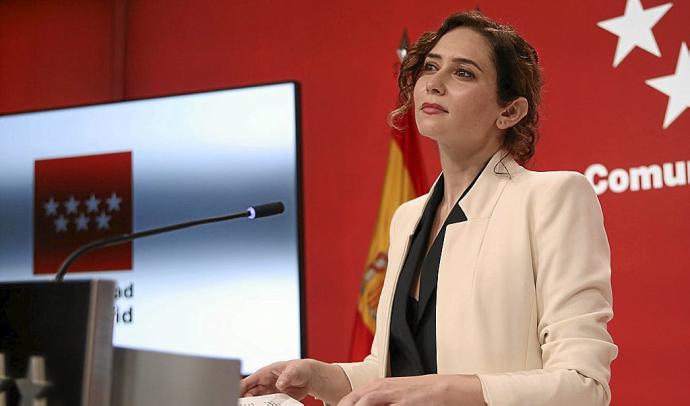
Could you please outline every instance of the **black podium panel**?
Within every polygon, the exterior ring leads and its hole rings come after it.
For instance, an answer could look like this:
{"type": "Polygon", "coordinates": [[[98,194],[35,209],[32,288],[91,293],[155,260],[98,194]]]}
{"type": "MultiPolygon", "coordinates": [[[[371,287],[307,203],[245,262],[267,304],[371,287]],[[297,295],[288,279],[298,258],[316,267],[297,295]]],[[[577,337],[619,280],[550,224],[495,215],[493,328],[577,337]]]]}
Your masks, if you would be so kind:
{"type": "Polygon", "coordinates": [[[108,405],[110,400],[110,377],[112,366],[113,305],[115,285],[114,281],[67,281],[59,283],[51,282],[0,283],[0,361],[4,360],[4,366],[0,363],[0,378],[5,380],[0,397],[4,396],[9,406],[20,405],[20,397],[34,397],[45,400],[49,406],[108,405]]]}

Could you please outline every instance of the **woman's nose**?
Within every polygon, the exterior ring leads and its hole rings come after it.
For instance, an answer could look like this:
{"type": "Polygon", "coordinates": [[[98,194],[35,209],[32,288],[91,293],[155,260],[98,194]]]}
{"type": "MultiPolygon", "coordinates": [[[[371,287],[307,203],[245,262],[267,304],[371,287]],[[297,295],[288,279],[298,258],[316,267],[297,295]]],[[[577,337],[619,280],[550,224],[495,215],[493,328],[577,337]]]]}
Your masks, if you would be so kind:
{"type": "Polygon", "coordinates": [[[439,94],[441,95],[445,93],[445,87],[441,79],[438,74],[429,78],[426,84],[426,89],[427,93],[434,94],[439,94]]]}

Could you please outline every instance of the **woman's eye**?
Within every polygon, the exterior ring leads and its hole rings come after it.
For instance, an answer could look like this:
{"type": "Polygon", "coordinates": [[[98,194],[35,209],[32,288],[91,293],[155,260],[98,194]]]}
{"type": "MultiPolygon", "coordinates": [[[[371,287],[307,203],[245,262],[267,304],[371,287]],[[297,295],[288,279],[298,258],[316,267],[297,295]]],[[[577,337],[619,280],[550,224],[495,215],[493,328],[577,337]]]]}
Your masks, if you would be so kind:
{"type": "Polygon", "coordinates": [[[425,71],[432,71],[436,70],[436,66],[434,64],[427,62],[426,62],[423,67],[425,71]]]}
{"type": "Polygon", "coordinates": [[[466,69],[462,68],[458,68],[455,72],[455,74],[461,77],[470,78],[474,78],[474,74],[470,71],[466,69]]]}

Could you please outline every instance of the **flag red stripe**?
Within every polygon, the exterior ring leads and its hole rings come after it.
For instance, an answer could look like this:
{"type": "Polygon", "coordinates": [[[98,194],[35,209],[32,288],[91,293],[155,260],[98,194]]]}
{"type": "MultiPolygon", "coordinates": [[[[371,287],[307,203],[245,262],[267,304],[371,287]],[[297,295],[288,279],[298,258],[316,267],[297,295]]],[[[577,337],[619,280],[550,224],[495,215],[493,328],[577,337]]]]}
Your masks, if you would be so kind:
{"type": "Polygon", "coordinates": [[[418,138],[421,136],[416,126],[414,115],[414,111],[410,110],[400,123],[406,126],[402,131],[395,129],[392,130],[394,140],[397,142],[402,152],[405,167],[413,184],[415,192],[417,196],[421,195],[427,192],[427,188],[426,181],[424,177],[424,167],[423,160],[419,146],[418,138]]]}
{"type": "Polygon", "coordinates": [[[349,359],[353,361],[362,361],[370,352],[373,339],[373,335],[367,326],[363,323],[359,312],[356,312],[355,320],[352,335],[349,359]]]}

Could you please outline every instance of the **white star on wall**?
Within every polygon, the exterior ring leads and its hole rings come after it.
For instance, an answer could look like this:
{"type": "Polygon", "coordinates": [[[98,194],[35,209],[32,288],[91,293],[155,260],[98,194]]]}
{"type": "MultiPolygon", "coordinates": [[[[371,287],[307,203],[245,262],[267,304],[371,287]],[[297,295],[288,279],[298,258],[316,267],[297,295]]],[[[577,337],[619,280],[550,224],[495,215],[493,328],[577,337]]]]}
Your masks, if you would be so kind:
{"type": "Polygon", "coordinates": [[[119,197],[113,192],[110,197],[106,200],[108,207],[108,211],[119,211],[120,209],[120,204],[122,200],[123,199],[119,197]]]}
{"type": "Polygon", "coordinates": [[[79,217],[75,218],[76,230],[78,231],[87,230],[90,219],[83,214],[84,213],[80,213],[79,217]]]}
{"type": "Polygon", "coordinates": [[[75,214],[77,213],[77,209],[79,205],[79,201],[75,200],[74,196],[70,196],[69,200],[67,200],[64,204],[67,214],[73,213],[75,214]]]}
{"type": "Polygon", "coordinates": [[[98,224],[98,229],[109,229],[109,222],[111,218],[111,216],[105,214],[105,212],[101,212],[99,216],[95,218],[98,224]]]}
{"type": "Polygon", "coordinates": [[[690,53],[689,55],[687,44],[683,41],[680,51],[676,67],[675,74],[646,80],[645,83],[651,87],[669,96],[669,98],[664,120],[663,127],[665,129],[690,106],[690,53]]]}
{"type": "Polygon", "coordinates": [[[54,220],[55,230],[57,232],[66,232],[67,230],[67,225],[69,222],[68,218],[67,220],[63,215],[61,215],[56,219],[54,220]]]}
{"type": "Polygon", "coordinates": [[[628,54],[636,47],[640,48],[658,57],[661,56],[656,40],[652,32],[652,28],[666,13],[672,7],[673,3],[668,3],[647,9],[643,9],[640,0],[627,0],[624,15],[596,23],[598,26],[618,36],[619,37],[614,58],[613,67],[617,67],[628,54]]]}
{"type": "Polygon", "coordinates": [[[87,207],[87,212],[91,213],[92,212],[96,212],[98,211],[98,207],[100,203],[100,199],[96,198],[95,194],[92,193],[89,198],[89,199],[85,200],[85,203],[87,207]]]}
{"type": "Polygon", "coordinates": [[[58,215],[57,214],[58,203],[51,197],[43,206],[46,212],[46,216],[58,215]]]}

